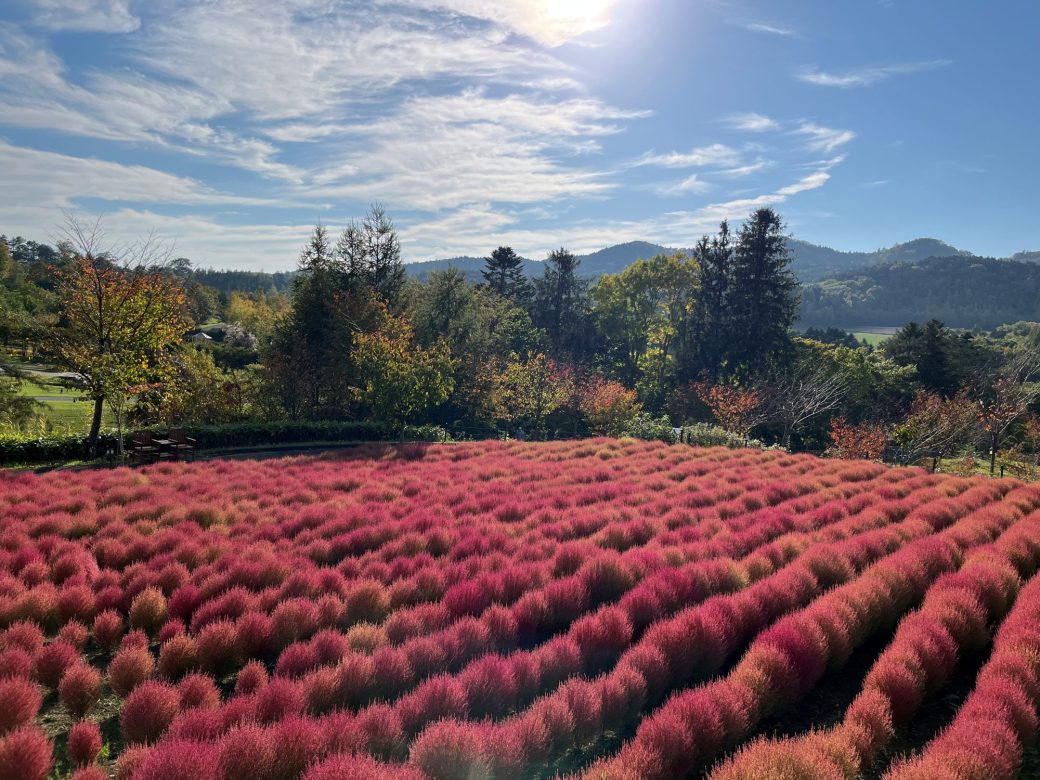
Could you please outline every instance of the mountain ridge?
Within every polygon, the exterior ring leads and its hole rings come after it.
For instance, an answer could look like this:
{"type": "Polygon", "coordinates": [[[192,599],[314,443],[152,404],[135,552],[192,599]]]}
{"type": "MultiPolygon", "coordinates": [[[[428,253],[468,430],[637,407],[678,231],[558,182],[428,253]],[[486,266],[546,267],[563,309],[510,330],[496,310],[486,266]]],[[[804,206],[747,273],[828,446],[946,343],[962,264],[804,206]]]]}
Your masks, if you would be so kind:
{"type": "MultiPolygon", "coordinates": [[[[937,239],[924,237],[882,248],[872,252],[852,251],[846,252],[795,238],[788,238],[788,246],[793,256],[792,269],[801,282],[813,282],[872,265],[896,262],[916,262],[932,257],[959,257],[970,258],[978,256],[937,239]]],[[[637,260],[651,257],[657,254],[690,250],[669,247],[644,241],[634,241],[615,245],[578,257],[581,262],[580,271],[584,276],[592,278],[620,272],[637,260]]],[[[460,256],[405,264],[410,275],[423,279],[434,271],[456,268],[472,280],[479,281],[484,259],[470,256],[460,256]]],[[[529,277],[539,276],[543,261],[523,258],[523,267],[529,277]]],[[[1021,252],[1009,259],[1021,262],[1040,262],[1040,251],[1034,252],[1021,252]]]]}

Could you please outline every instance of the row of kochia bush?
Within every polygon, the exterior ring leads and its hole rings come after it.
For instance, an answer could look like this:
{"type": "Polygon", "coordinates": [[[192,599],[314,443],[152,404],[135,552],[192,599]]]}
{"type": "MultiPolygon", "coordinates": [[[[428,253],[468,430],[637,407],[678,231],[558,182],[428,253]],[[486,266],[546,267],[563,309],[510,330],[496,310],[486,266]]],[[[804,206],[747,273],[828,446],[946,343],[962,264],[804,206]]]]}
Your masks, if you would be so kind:
{"type": "MultiPolygon", "coordinates": [[[[853,575],[856,570],[905,541],[932,533],[936,527],[954,522],[956,514],[949,512],[923,520],[924,511],[898,525],[862,533],[844,543],[821,546],[796,568],[789,567],[735,595],[718,597],[683,612],[681,618],[656,623],[637,645],[628,649],[613,672],[591,682],[564,679],[588,670],[588,662],[617,655],[617,627],[624,622],[616,607],[603,610],[575,634],[587,633],[587,643],[562,652],[563,643],[555,640],[544,646],[538,669],[557,670],[557,675],[540,681],[546,690],[563,683],[554,694],[542,697],[521,713],[495,726],[449,721],[430,726],[412,745],[412,761],[432,776],[451,776],[469,763],[471,769],[488,768],[500,772],[521,771],[525,761],[545,761],[605,728],[631,722],[647,703],[651,703],[697,670],[708,674],[774,618],[813,600],[830,584],[853,575]],[[692,643],[703,656],[689,659],[690,635],[700,635],[704,641],[692,643]],[[846,548],[848,557],[841,566],[837,554],[846,548]],[[567,668],[567,657],[576,655],[573,668],[567,668]],[[671,660],[655,667],[654,658],[671,660]],[[730,632],[721,624],[731,620],[730,632]],[[762,612],[767,604],[774,613],[762,612]]],[[[489,704],[507,693],[503,685],[530,663],[509,668],[509,659],[482,659],[454,678],[435,679],[391,705],[377,703],[352,714],[336,713],[318,721],[302,715],[308,704],[306,691],[287,680],[264,682],[256,667],[245,677],[258,686],[251,701],[246,689],[219,709],[185,713],[174,718],[167,735],[149,755],[145,767],[164,765],[189,747],[203,765],[219,751],[225,763],[242,754],[240,728],[214,739],[242,718],[270,726],[250,732],[252,738],[277,744],[291,736],[286,730],[315,728],[313,733],[334,736],[307,745],[336,753],[362,751],[389,758],[397,757],[416,729],[446,716],[481,715],[468,709],[470,696],[489,704]]],[[[1011,514],[998,519],[961,521],[967,528],[949,535],[967,546],[985,533],[974,526],[992,530],[1011,521],[1011,514]]],[[[151,682],[147,697],[136,692],[128,702],[160,700],[171,697],[171,689],[151,682]]],[[[988,485],[974,496],[961,496],[963,506],[994,497],[988,485]]],[[[339,666],[320,688],[339,682],[348,666],[339,666]]],[[[889,563],[894,570],[918,560],[906,555],[889,563]]],[[[917,554],[927,558],[942,543],[936,542],[917,554]]]]}
{"type": "MultiPolygon", "coordinates": [[[[903,618],[893,638],[866,675],[861,692],[850,705],[841,724],[830,730],[777,741],[765,740],[752,744],[710,775],[715,780],[753,780],[787,770],[818,778],[856,778],[890,745],[897,730],[912,718],[926,698],[941,690],[960,659],[980,651],[989,642],[988,625],[1000,623],[1019,594],[1023,577],[1033,577],[1040,565],[1040,513],[1034,513],[1005,532],[995,543],[970,554],[958,572],[944,575],[928,590],[921,608],[903,618]]],[[[994,667],[980,676],[980,696],[992,705],[991,693],[999,692],[1006,704],[1006,720],[1017,726],[1029,726],[1013,732],[1015,739],[1004,741],[1007,732],[994,731],[989,743],[1000,747],[996,754],[981,751],[979,755],[999,758],[998,770],[983,776],[989,778],[1010,776],[1021,757],[1021,742],[1036,731],[1035,701],[1017,687],[988,681],[1007,664],[1035,681],[1039,659],[1015,647],[1010,653],[1004,644],[1020,618],[1014,617],[1002,628],[990,663],[994,667]]],[[[943,778],[946,772],[956,772],[960,762],[934,756],[943,751],[934,748],[931,761],[920,762],[915,776],[907,768],[894,772],[894,777],[943,778]],[[927,765],[931,774],[921,773],[927,765]]],[[[1038,606],[1025,592],[1016,605],[1035,614],[1038,606]]],[[[960,717],[984,711],[970,700],[960,717]]],[[[965,733],[959,726],[952,734],[959,737],[965,733]]],[[[950,735],[944,744],[952,745],[950,735]]]]}
{"type": "MultiPolygon", "coordinates": [[[[718,681],[674,695],[662,707],[642,720],[634,738],[615,756],[588,769],[587,778],[686,776],[714,759],[722,749],[745,740],[763,718],[793,704],[812,689],[827,669],[841,666],[853,650],[921,598],[939,576],[958,569],[964,551],[990,541],[1037,505],[1036,496],[1023,492],[1009,505],[983,508],[936,535],[914,541],[866,571],[862,576],[825,594],[804,609],[786,617],[758,636],[733,670],[718,681]]],[[[1025,547],[1030,535],[1011,529],[1007,545],[1025,547]]]]}
{"type": "MultiPolygon", "coordinates": [[[[19,646],[15,638],[34,634],[25,623],[5,635],[5,668],[16,670],[22,667],[51,685],[57,684],[62,699],[72,712],[80,712],[92,702],[100,683],[100,675],[82,662],[78,652],[87,642],[90,634],[78,620],[71,619],[62,626],[60,640],[35,649],[33,658],[26,647],[19,646]]],[[[191,707],[196,703],[215,704],[219,699],[209,678],[193,674],[182,680],[176,693],[180,700],[174,708],[170,706],[170,689],[157,683],[145,689],[152,692],[148,695],[141,694],[125,710],[126,719],[147,721],[151,706],[165,702],[165,710],[159,706],[160,714],[174,712],[181,707],[191,707]]],[[[132,691],[134,676],[143,669],[150,673],[153,662],[147,647],[147,638],[140,629],[123,637],[119,663],[109,670],[111,684],[118,694],[132,691]]],[[[160,622],[162,594],[147,588],[136,595],[129,609],[131,624],[154,631],[160,622]]],[[[99,645],[109,646],[117,641],[121,628],[120,614],[106,609],[95,621],[94,639],[99,645]]],[[[60,579],[75,588],[75,575],[69,574],[68,560],[59,554],[55,558],[60,579]]],[[[255,681],[264,670],[254,664],[241,674],[244,693],[251,677],[255,681]]],[[[784,551],[783,546],[771,552],[763,550],[756,566],[760,569],[770,561],[770,554],[783,559],[784,551]]],[[[154,736],[147,725],[136,731],[131,724],[126,734],[144,739],[154,736]]],[[[176,632],[178,624],[176,618],[159,628],[160,633],[173,627],[174,635],[170,639],[186,636],[176,632]]],[[[829,512],[817,517],[810,515],[811,522],[824,522],[825,518],[835,519],[840,515],[829,512]]],[[[786,526],[773,517],[765,525],[774,530],[784,530],[786,526]]],[[[274,709],[278,709],[278,685],[273,685],[270,692],[274,709]]],[[[40,561],[21,561],[21,573],[40,561]]],[[[112,592],[113,584],[101,588],[102,592],[112,592]]],[[[878,516],[871,522],[875,525],[885,518],[878,516]]],[[[85,725],[77,730],[77,734],[87,729],[85,725]]],[[[32,646],[34,641],[25,640],[25,644],[32,646]]],[[[753,532],[747,539],[758,538],[753,532]]],[[[798,549],[794,544],[789,551],[798,549]]],[[[281,685],[282,692],[289,688],[281,685]]],[[[38,637],[42,644],[41,631],[38,637]]]]}

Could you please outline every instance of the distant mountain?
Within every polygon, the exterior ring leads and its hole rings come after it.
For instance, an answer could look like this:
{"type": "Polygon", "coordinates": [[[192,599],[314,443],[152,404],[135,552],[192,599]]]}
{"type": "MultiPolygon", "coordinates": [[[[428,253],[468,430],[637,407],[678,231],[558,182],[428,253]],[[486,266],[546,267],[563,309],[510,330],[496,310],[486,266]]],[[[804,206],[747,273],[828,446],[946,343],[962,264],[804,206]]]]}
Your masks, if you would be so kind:
{"type": "MultiPolygon", "coordinates": [[[[650,258],[661,253],[673,253],[677,250],[646,242],[638,241],[613,246],[585,255],[578,255],[581,264],[579,270],[582,275],[589,278],[597,278],[605,274],[618,273],[639,259],[650,258]]],[[[484,266],[484,259],[466,256],[460,256],[455,258],[408,263],[405,267],[411,275],[420,280],[426,279],[432,272],[454,268],[460,270],[470,281],[483,281],[480,273],[484,266]]],[[[524,268],[528,276],[534,278],[542,275],[543,262],[523,258],[524,268]]]]}
{"type": "MultiPolygon", "coordinates": [[[[793,238],[788,240],[788,246],[793,256],[792,268],[797,278],[804,283],[833,277],[860,268],[880,263],[913,262],[933,257],[973,257],[970,252],[963,251],[937,239],[922,238],[871,252],[845,252],[793,238]]],[[[642,241],[636,241],[613,246],[579,257],[581,273],[590,278],[596,278],[604,274],[618,273],[638,259],[650,258],[659,253],[672,253],[680,250],[642,241]]],[[[424,279],[432,272],[452,267],[461,270],[470,280],[479,281],[484,258],[458,257],[449,259],[427,261],[408,264],[407,269],[415,278],[424,279]]],[[[524,266],[529,277],[541,276],[541,261],[525,259],[524,266]]],[[[1035,262],[1040,262],[1040,252],[1020,254],[1035,262]]],[[[1017,255],[1014,259],[1028,259],[1017,255]]]]}
{"type": "Polygon", "coordinates": [[[944,242],[930,238],[921,238],[872,252],[844,252],[796,239],[789,239],[788,245],[794,257],[792,268],[800,281],[809,282],[831,277],[859,268],[887,262],[910,262],[936,257],[972,256],[970,252],[960,250],[944,242]]]}

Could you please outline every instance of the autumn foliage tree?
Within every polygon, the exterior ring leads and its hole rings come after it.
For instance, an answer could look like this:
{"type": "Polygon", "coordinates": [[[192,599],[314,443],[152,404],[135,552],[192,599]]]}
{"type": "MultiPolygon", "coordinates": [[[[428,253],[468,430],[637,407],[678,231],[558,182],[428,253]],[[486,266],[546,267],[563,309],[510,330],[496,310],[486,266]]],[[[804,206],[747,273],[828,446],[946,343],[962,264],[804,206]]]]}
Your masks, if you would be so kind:
{"type": "Polygon", "coordinates": [[[752,428],[764,421],[765,417],[762,395],[758,390],[729,384],[717,384],[713,385],[703,382],[693,383],[693,390],[715,417],[721,427],[748,440],[752,428]]]}
{"type": "Polygon", "coordinates": [[[977,408],[966,389],[949,398],[944,398],[937,394],[924,391],[919,392],[912,403],[909,416],[893,430],[893,439],[900,449],[898,460],[904,463],[914,463],[926,456],[932,456],[937,463],[943,458],[970,442],[977,431],[977,408]]]}
{"type": "Polygon", "coordinates": [[[856,424],[850,422],[843,416],[832,420],[830,426],[831,445],[827,451],[828,456],[843,459],[880,460],[884,454],[887,438],[884,428],[877,424],[867,421],[856,424]]]}
{"type": "Polygon", "coordinates": [[[162,250],[151,238],[123,249],[104,250],[99,223],[91,227],[70,221],[69,233],[77,254],[70,268],[58,272],[57,296],[60,308],[59,324],[54,334],[54,348],[60,360],[67,368],[82,375],[87,395],[95,404],[88,438],[91,452],[96,455],[104,403],[123,404],[131,387],[160,379],[169,366],[173,348],[191,324],[184,313],[185,295],[180,283],[173,275],[164,272],[162,250]]]}
{"type": "Polygon", "coordinates": [[[577,391],[579,406],[591,432],[598,435],[619,436],[623,433],[628,423],[642,411],[642,406],[638,400],[636,392],[627,388],[621,383],[614,380],[609,380],[597,375],[589,378],[581,383],[577,391]]]}
{"type": "Polygon", "coordinates": [[[571,399],[573,395],[573,378],[570,372],[542,353],[537,353],[524,362],[514,358],[506,366],[503,379],[503,408],[509,420],[528,425],[537,435],[545,435],[547,418],[571,399]]]}
{"type": "Polygon", "coordinates": [[[398,425],[403,433],[405,425],[419,414],[445,402],[453,389],[453,361],[449,348],[442,342],[425,349],[414,342],[412,326],[407,318],[387,315],[384,326],[374,332],[358,334],[355,339],[355,357],[361,378],[361,399],[371,410],[376,419],[398,425]]]}

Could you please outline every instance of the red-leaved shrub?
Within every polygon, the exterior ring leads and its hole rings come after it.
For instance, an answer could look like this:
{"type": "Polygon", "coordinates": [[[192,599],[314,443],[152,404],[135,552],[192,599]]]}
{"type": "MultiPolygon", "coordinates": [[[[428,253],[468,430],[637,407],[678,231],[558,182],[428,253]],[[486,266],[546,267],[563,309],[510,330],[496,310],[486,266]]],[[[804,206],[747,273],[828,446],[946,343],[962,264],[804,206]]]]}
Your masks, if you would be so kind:
{"type": "Polygon", "coordinates": [[[102,687],[102,676],[95,668],[84,662],[79,662],[70,667],[63,676],[58,687],[59,699],[73,717],[79,719],[86,715],[93,705],[100,699],[102,687]]]}
{"type": "Polygon", "coordinates": [[[151,654],[146,648],[130,647],[118,651],[110,663],[108,668],[109,682],[114,692],[121,697],[127,696],[139,685],[151,677],[155,664],[151,654]]]}
{"type": "Polygon", "coordinates": [[[136,687],[127,698],[123,705],[120,715],[120,722],[125,740],[129,743],[146,743],[153,742],[166,730],[178,713],[180,705],[180,697],[175,687],[169,684],[153,680],[149,680],[136,687]]]}
{"type": "Polygon", "coordinates": [[[37,686],[27,679],[21,678],[0,679],[0,735],[21,726],[30,723],[36,716],[42,704],[42,696],[37,686]]]}
{"type": "Polygon", "coordinates": [[[79,721],[71,727],[68,733],[66,750],[70,763],[74,766],[81,766],[93,763],[97,758],[102,747],[102,736],[98,725],[91,721],[79,721]]]}

